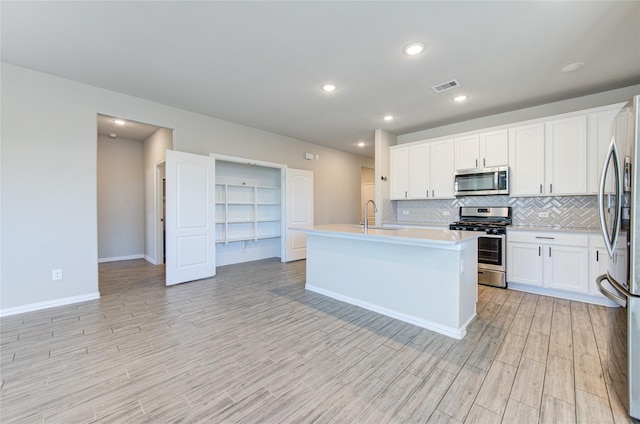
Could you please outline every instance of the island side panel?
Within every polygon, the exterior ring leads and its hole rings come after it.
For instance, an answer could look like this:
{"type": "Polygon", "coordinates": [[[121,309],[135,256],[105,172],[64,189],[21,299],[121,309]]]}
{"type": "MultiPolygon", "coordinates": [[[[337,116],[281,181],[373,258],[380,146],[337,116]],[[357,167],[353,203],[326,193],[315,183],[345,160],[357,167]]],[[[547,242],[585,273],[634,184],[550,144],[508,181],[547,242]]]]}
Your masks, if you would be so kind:
{"type": "Polygon", "coordinates": [[[475,246],[475,239],[453,246],[442,247],[431,245],[421,246],[383,243],[369,240],[345,239],[329,235],[307,234],[307,276],[306,287],[311,290],[457,338],[462,338],[466,332],[466,324],[474,317],[477,288],[469,283],[477,280],[475,265],[462,268],[463,260],[468,262],[467,246],[475,246]]]}
{"type": "Polygon", "coordinates": [[[476,315],[476,307],[478,299],[478,277],[477,273],[478,251],[477,237],[466,242],[466,247],[461,253],[463,270],[461,274],[460,287],[460,314],[459,319],[465,328],[476,315]]]}

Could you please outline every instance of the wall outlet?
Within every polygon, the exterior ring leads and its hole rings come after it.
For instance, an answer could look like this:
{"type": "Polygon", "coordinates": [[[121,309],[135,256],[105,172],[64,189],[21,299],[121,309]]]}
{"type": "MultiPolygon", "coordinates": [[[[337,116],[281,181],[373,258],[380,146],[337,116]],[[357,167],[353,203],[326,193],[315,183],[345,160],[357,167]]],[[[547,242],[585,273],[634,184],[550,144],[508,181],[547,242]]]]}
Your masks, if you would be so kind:
{"type": "Polygon", "coordinates": [[[52,280],[54,281],[63,279],[62,269],[56,269],[52,270],[52,280]]]}
{"type": "Polygon", "coordinates": [[[402,215],[406,216],[409,215],[409,210],[402,210],[402,215]]]}
{"type": "Polygon", "coordinates": [[[539,218],[548,218],[549,216],[549,212],[539,212],[538,215],[539,218]]]}
{"type": "Polygon", "coordinates": [[[448,216],[450,215],[450,211],[446,210],[443,210],[442,213],[443,216],[448,216]]]}

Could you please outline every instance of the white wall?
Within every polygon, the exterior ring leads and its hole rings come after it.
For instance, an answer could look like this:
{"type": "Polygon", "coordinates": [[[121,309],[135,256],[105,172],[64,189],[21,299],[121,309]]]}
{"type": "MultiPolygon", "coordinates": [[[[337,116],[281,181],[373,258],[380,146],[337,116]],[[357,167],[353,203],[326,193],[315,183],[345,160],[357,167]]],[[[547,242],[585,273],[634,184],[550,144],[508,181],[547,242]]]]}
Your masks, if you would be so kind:
{"type": "Polygon", "coordinates": [[[387,217],[396,215],[391,211],[392,207],[390,199],[390,158],[389,147],[397,143],[397,136],[381,129],[375,129],[375,178],[376,202],[378,206],[378,212],[376,215],[376,222],[381,223],[388,221],[387,217]]]}
{"type": "Polygon", "coordinates": [[[145,225],[145,243],[144,254],[146,259],[152,263],[159,264],[163,262],[159,248],[162,241],[161,234],[157,232],[156,220],[161,216],[161,211],[159,211],[160,204],[156,204],[156,192],[158,192],[156,173],[156,166],[165,160],[165,151],[173,149],[173,131],[165,128],[160,128],[144,141],[144,203],[145,225]]]}
{"type": "Polygon", "coordinates": [[[512,111],[479,118],[401,135],[398,136],[397,144],[401,144],[444,136],[523,121],[541,118],[558,114],[566,113],[623,102],[631,100],[634,95],[640,94],[640,84],[619,89],[588,95],[566,100],[512,111]]]}
{"type": "Polygon", "coordinates": [[[247,157],[314,171],[316,223],[358,222],[360,211],[360,170],[362,166],[374,166],[371,159],[201,115],[2,63],[1,67],[2,153],[0,170],[2,223],[0,291],[0,314],[15,313],[19,308],[38,307],[93,297],[98,294],[97,189],[97,114],[117,116],[174,130],[174,148],[181,151],[204,154],[215,153],[247,157]],[[63,281],[51,281],[51,270],[63,268],[63,281]],[[302,158],[305,152],[318,153],[320,160],[307,161],[302,158]]]}
{"type": "Polygon", "coordinates": [[[144,198],[143,142],[121,138],[112,139],[104,135],[98,135],[97,164],[98,235],[98,257],[100,261],[117,260],[118,258],[143,257],[145,243],[144,234],[145,229],[144,198]]]}

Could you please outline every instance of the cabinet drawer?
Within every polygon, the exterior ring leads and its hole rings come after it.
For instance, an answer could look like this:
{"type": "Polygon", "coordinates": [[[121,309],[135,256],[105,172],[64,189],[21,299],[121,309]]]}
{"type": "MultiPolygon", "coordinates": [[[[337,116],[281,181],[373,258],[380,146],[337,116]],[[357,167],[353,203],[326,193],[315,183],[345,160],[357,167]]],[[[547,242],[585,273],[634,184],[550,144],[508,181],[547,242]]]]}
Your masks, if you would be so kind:
{"type": "Polygon", "coordinates": [[[585,234],[581,234],[561,232],[549,232],[527,231],[508,231],[507,242],[518,242],[544,244],[552,245],[557,244],[588,247],[589,237],[585,234]]]}
{"type": "MultiPolygon", "coordinates": [[[[604,240],[602,235],[599,234],[595,235],[589,235],[589,246],[593,248],[598,248],[605,249],[605,245],[604,240]]],[[[618,238],[616,249],[626,249],[626,245],[627,241],[626,234],[622,233],[618,238]]]]}

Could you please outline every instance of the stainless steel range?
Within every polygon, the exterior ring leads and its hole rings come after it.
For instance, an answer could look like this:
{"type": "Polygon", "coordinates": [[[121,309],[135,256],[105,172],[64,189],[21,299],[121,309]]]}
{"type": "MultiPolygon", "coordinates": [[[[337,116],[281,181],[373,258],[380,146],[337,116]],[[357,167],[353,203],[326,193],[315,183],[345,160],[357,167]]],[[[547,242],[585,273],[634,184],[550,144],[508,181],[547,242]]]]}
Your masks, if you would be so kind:
{"type": "Polygon", "coordinates": [[[448,227],[452,230],[485,232],[486,233],[478,238],[478,283],[503,288],[507,288],[506,275],[506,227],[512,224],[512,212],[511,207],[459,207],[459,220],[453,223],[448,227]]]}

